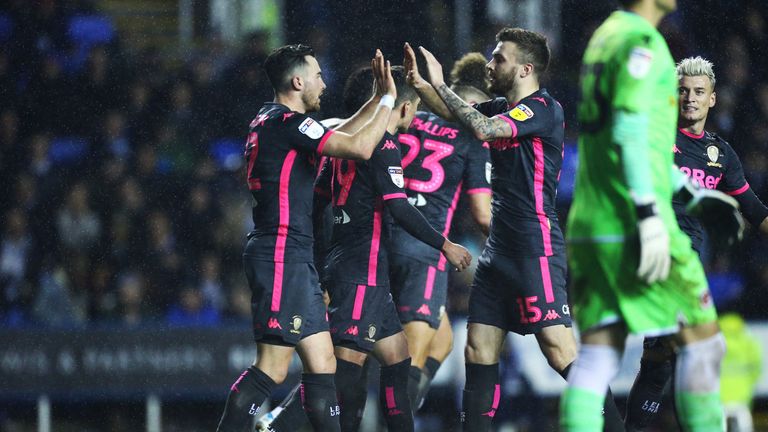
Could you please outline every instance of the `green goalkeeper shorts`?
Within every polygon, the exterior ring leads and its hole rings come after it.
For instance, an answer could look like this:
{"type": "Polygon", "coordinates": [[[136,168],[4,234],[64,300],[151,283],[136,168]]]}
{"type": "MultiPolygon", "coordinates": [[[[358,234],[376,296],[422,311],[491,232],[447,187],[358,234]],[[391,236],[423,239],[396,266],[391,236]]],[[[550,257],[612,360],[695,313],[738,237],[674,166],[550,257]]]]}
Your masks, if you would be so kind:
{"type": "Polygon", "coordinates": [[[569,268],[571,275],[570,297],[574,319],[582,332],[598,327],[624,321],[630,333],[650,336],[674,333],[682,326],[692,326],[716,321],[717,316],[699,257],[691,247],[690,239],[680,231],[672,231],[670,245],[672,259],[669,277],[664,281],[648,285],[636,277],[639,260],[639,248],[636,240],[616,243],[572,243],[568,245],[569,268]]]}

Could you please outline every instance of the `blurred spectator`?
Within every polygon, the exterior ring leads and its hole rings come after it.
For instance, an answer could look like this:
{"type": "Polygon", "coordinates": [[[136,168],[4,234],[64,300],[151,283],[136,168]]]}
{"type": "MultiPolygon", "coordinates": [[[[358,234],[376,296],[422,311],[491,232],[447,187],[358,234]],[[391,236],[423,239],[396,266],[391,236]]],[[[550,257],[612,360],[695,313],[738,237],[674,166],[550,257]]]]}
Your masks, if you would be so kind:
{"type": "Polygon", "coordinates": [[[132,154],[132,145],[129,137],[128,130],[124,113],[118,110],[110,110],[103,116],[102,125],[102,129],[96,134],[95,145],[96,161],[89,161],[95,166],[105,160],[119,160],[124,162],[128,161],[132,154]]]}
{"type": "Polygon", "coordinates": [[[121,324],[128,326],[133,327],[145,324],[149,321],[145,299],[145,279],[132,270],[119,276],[117,286],[118,302],[116,310],[116,321],[121,324]]]}
{"type": "Polygon", "coordinates": [[[28,231],[24,214],[20,208],[13,208],[4,214],[4,224],[2,236],[0,240],[0,322],[9,322],[15,316],[19,317],[23,314],[25,303],[29,303],[32,293],[32,279],[31,274],[34,261],[34,246],[33,239],[28,231]]]}
{"type": "Polygon", "coordinates": [[[217,228],[220,223],[221,212],[209,189],[205,184],[197,183],[189,191],[185,209],[183,213],[181,227],[182,236],[189,247],[190,250],[198,253],[207,250],[212,250],[215,246],[215,236],[217,228]]]}
{"type": "Polygon", "coordinates": [[[146,219],[148,244],[143,254],[144,264],[143,269],[148,277],[150,289],[146,294],[153,313],[160,314],[173,302],[179,287],[179,282],[183,277],[184,270],[182,256],[178,248],[177,239],[167,213],[160,210],[153,210],[146,219]]]}
{"type": "Polygon", "coordinates": [[[219,313],[210,303],[206,302],[202,290],[193,287],[187,286],[180,291],[178,300],[170,308],[166,317],[166,322],[172,326],[212,326],[220,323],[220,318],[219,313]]]}
{"type": "Polygon", "coordinates": [[[71,133],[68,125],[77,120],[72,117],[69,107],[73,102],[71,91],[71,82],[65,77],[59,60],[55,54],[51,53],[44,56],[41,62],[42,66],[36,78],[31,80],[25,91],[25,118],[29,121],[24,127],[31,131],[51,130],[60,135],[67,135],[71,133]]]}
{"type": "Polygon", "coordinates": [[[64,249],[68,253],[83,254],[88,253],[98,240],[101,233],[101,222],[98,217],[90,208],[88,187],[83,183],[77,183],[70,189],[63,207],[57,214],[56,222],[58,230],[58,237],[64,249]]]}
{"type": "Polygon", "coordinates": [[[41,273],[38,288],[38,292],[32,309],[35,322],[48,326],[69,326],[86,323],[86,299],[81,295],[74,295],[70,289],[70,282],[67,277],[67,273],[61,264],[55,263],[49,263],[41,273]]]}
{"type": "Polygon", "coordinates": [[[102,113],[109,109],[125,105],[126,96],[125,87],[120,73],[114,66],[106,46],[98,45],[91,48],[85,68],[73,82],[72,95],[75,102],[70,104],[72,125],[67,132],[72,135],[81,135],[90,136],[97,132],[93,127],[99,124],[98,119],[102,113]]]}
{"type": "Polygon", "coordinates": [[[226,291],[221,276],[221,271],[218,257],[214,253],[208,252],[201,257],[199,266],[200,270],[199,279],[197,285],[203,296],[205,303],[211,305],[216,311],[220,312],[225,309],[226,303],[226,291]]]}
{"type": "Polygon", "coordinates": [[[251,322],[252,318],[251,302],[252,296],[250,289],[243,279],[239,279],[239,283],[234,283],[229,295],[229,303],[228,316],[233,320],[237,322],[251,322]]]}
{"type": "Polygon", "coordinates": [[[143,143],[149,140],[156,125],[156,112],[152,104],[154,96],[153,91],[146,79],[142,78],[138,78],[133,81],[128,90],[128,97],[127,108],[125,112],[130,139],[135,143],[143,143]]]}

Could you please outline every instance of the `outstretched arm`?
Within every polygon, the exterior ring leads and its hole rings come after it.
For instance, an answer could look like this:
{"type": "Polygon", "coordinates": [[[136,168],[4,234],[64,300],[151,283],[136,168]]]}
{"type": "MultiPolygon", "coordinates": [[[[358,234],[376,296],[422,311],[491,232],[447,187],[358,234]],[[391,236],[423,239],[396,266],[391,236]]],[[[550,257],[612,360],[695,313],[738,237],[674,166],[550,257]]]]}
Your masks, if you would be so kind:
{"type": "Polygon", "coordinates": [[[459,121],[473,132],[478,139],[485,141],[493,140],[499,138],[514,137],[514,132],[511,126],[505,121],[498,117],[488,117],[484,115],[462,99],[451,90],[444,81],[442,67],[432,53],[422,47],[419,47],[420,51],[425,58],[431,85],[447,107],[452,113],[454,118],[459,121]]]}
{"type": "Polygon", "coordinates": [[[443,101],[431,84],[422,77],[419,72],[415,53],[412,47],[406,42],[404,46],[404,57],[403,64],[406,74],[406,79],[409,85],[413,87],[419,95],[421,99],[432,112],[444,119],[450,121],[456,121],[453,114],[443,101]]]}
{"type": "MultiPolygon", "coordinates": [[[[356,133],[366,122],[372,118],[381,99],[388,91],[388,87],[389,83],[385,80],[383,76],[379,76],[375,73],[372,85],[371,98],[354,114],[334,129],[338,131],[352,134],[356,133]]],[[[377,48],[375,58],[371,60],[371,69],[376,72],[376,63],[381,53],[377,48]]]]}
{"type": "Polygon", "coordinates": [[[372,109],[373,113],[367,116],[359,111],[349,120],[340,126],[328,139],[323,149],[323,154],[348,159],[362,159],[366,160],[370,158],[376,146],[386,130],[397,93],[389,61],[385,61],[381,52],[377,49],[372,65],[377,88],[376,93],[381,93],[380,102],[375,104],[370,101],[360,110],[372,109]],[[345,132],[344,129],[357,129],[353,132],[345,132]],[[363,123],[358,127],[356,123],[363,123]]]}

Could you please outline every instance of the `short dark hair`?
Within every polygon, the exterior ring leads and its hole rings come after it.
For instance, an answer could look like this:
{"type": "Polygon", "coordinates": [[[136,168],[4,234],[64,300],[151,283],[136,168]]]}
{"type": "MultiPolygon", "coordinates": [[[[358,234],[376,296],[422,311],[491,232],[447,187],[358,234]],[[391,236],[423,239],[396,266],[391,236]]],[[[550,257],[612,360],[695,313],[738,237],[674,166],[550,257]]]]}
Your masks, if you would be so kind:
{"type": "Polygon", "coordinates": [[[404,102],[409,101],[413,102],[420,97],[412,86],[408,85],[406,78],[406,73],[404,67],[399,65],[397,66],[391,66],[391,72],[395,83],[398,96],[395,102],[396,107],[404,102]]]}
{"type": "Polygon", "coordinates": [[[297,67],[301,67],[307,64],[305,56],[315,56],[314,51],[311,47],[301,44],[294,44],[280,47],[271,52],[264,62],[264,68],[268,78],[275,92],[283,91],[290,88],[291,75],[297,67]]]}
{"type": "MultiPolygon", "coordinates": [[[[358,110],[372,96],[373,82],[373,73],[371,67],[363,67],[352,73],[348,78],[346,82],[343,97],[345,109],[351,114],[358,110]]],[[[391,66],[391,72],[395,83],[398,96],[395,102],[395,106],[407,101],[413,101],[417,99],[418,95],[414,89],[406,83],[406,74],[403,66],[391,66]]]]}
{"type": "Polygon", "coordinates": [[[350,74],[346,81],[343,93],[343,104],[347,115],[352,115],[370,99],[373,92],[373,72],[371,66],[366,66],[358,69],[350,74]]]}
{"type": "Polygon", "coordinates": [[[539,33],[519,28],[510,28],[508,27],[501,30],[496,36],[497,42],[511,42],[515,43],[523,55],[522,62],[533,64],[535,73],[540,77],[545,73],[548,67],[550,59],[550,51],[548,46],[546,37],[539,33]]]}

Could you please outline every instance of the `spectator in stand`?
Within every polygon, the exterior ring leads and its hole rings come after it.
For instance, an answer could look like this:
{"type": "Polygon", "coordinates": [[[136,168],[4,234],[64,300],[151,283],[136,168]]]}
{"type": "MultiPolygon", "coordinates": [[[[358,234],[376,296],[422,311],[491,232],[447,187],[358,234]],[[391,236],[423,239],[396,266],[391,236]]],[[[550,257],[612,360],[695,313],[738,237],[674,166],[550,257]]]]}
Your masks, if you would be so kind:
{"type": "Polygon", "coordinates": [[[220,262],[218,256],[212,252],[207,252],[201,257],[199,266],[200,274],[197,283],[197,289],[201,292],[205,304],[212,306],[218,312],[223,311],[226,307],[226,291],[221,276],[220,262]]]}
{"type": "Polygon", "coordinates": [[[65,253],[86,254],[95,246],[101,234],[102,225],[100,219],[90,208],[88,187],[85,183],[81,182],[76,184],[70,189],[63,207],[59,210],[56,220],[58,238],[65,253]]]}
{"type": "Polygon", "coordinates": [[[5,213],[3,231],[0,237],[0,323],[11,323],[20,319],[32,295],[33,284],[32,275],[34,267],[34,241],[27,228],[24,212],[19,208],[13,208],[5,213]]]}
{"type": "Polygon", "coordinates": [[[202,290],[191,286],[186,286],[180,292],[177,301],[170,307],[166,317],[166,322],[171,326],[213,326],[220,323],[220,315],[216,308],[206,301],[202,290]]]}
{"type": "Polygon", "coordinates": [[[182,280],[184,270],[182,257],[171,220],[165,212],[159,209],[153,209],[146,220],[148,240],[147,247],[143,254],[144,258],[144,265],[142,269],[148,277],[151,290],[147,293],[149,304],[155,313],[161,314],[173,301],[176,296],[179,281],[182,280]]]}
{"type": "Polygon", "coordinates": [[[147,307],[145,299],[146,295],[146,282],[140,274],[132,270],[123,274],[118,277],[118,302],[116,319],[117,323],[130,327],[135,327],[151,321],[148,317],[147,307]]]}

